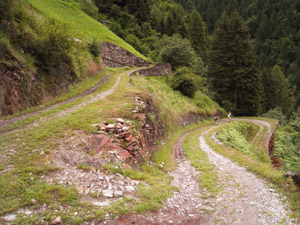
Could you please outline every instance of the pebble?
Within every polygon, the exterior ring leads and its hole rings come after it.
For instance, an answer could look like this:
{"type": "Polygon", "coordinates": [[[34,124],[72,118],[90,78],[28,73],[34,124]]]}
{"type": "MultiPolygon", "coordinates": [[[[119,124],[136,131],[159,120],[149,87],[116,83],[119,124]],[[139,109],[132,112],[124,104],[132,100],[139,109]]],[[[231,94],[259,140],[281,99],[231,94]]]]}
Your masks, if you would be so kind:
{"type": "Polygon", "coordinates": [[[9,214],[3,217],[3,219],[7,222],[13,221],[16,220],[17,216],[14,214],[9,214]]]}
{"type": "Polygon", "coordinates": [[[125,186],[125,191],[127,192],[131,192],[135,191],[135,188],[132,186],[125,186]]]}
{"type": "Polygon", "coordinates": [[[104,197],[107,197],[112,198],[114,194],[112,190],[103,190],[102,193],[104,197]]]}

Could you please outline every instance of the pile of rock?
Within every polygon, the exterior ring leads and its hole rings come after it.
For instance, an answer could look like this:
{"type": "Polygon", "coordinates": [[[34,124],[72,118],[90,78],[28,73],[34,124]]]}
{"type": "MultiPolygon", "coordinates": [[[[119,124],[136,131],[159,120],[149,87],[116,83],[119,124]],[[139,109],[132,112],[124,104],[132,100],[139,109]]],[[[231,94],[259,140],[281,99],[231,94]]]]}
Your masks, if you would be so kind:
{"type": "Polygon", "coordinates": [[[115,123],[102,122],[102,123],[96,125],[98,129],[98,135],[95,135],[92,139],[92,147],[95,151],[95,154],[109,154],[116,155],[120,160],[128,163],[132,163],[136,162],[136,157],[138,157],[139,152],[142,147],[138,137],[137,137],[132,133],[131,129],[133,125],[129,120],[125,121],[121,118],[117,118],[115,123]]]}
{"type": "Polygon", "coordinates": [[[92,169],[89,171],[80,169],[68,168],[63,168],[65,169],[56,174],[56,176],[47,179],[48,183],[53,183],[58,182],[58,184],[63,185],[69,186],[74,185],[80,194],[87,194],[97,198],[100,197],[112,198],[115,197],[121,197],[124,195],[131,195],[135,191],[137,186],[139,185],[139,181],[133,180],[127,177],[125,177],[118,173],[114,174],[108,174],[103,171],[92,169]]]}

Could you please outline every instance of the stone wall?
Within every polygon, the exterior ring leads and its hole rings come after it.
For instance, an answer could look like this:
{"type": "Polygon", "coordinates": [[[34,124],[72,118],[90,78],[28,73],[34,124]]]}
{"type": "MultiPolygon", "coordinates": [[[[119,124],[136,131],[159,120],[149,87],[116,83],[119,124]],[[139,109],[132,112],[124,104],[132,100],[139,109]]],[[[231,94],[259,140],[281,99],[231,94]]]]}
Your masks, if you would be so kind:
{"type": "MultiPolygon", "coordinates": [[[[142,69],[138,70],[139,74],[139,76],[163,76],[168,75],[172,73],[172,69],[171,64],[167,63],[159,63],[150,68],[142,69]]],[[[136,75],[137,71],[133,71],[133,72],[129,74],[129,76],[133,76],[136,75]]]]}
{"type": "Polygon", "coordinates": [[[103,49],[102,58],[104,65],[110,67],[114,68],[119,67],[127,67],[125,66],[134,67],[146,67],[150,65],[149,61],[144,60],[138,57],[124,49],[114,44],[108,42],[104,42],[102,43],[103,49]]]}

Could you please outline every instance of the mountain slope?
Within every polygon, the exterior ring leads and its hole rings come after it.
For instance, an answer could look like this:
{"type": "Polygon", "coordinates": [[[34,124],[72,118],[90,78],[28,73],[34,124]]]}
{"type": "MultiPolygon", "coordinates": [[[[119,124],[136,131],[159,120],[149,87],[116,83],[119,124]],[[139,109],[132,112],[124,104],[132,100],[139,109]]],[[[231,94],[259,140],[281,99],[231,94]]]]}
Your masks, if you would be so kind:
{"type": "Polygon", "coordinates": [[[98,41],[106,41],[111,42],[121,47],[142,58],[146,59],[143,55],[138,52],[130,45],[116,35],[103,25],[87,15],[79,9],[63,1],[59,0],[42,0],[44,1],[36,0],[28,0],[32,5],[41,12],[48,16],[54,17],[64,22],[67,22],[78,39],[85,41],[94,39],[94,38],[98,41]]]}

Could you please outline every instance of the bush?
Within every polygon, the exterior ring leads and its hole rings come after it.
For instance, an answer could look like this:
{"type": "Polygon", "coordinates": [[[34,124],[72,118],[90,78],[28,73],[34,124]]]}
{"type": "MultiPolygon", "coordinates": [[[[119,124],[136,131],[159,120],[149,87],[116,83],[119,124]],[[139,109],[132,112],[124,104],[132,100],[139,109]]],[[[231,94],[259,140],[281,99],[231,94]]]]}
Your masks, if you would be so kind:
{"type": "Polygon", "coordinates": [[[81,10],[91,17],[95,19],[96,20],[98,20],[98,9],[94,3],[90,0],[80,0],[80,6],[81,10]]]}
{"type": "Polygon", "coordinates": [[[184,95],[191,98],[194,97],[196,90],[201,89],[199,88],[203,85],[201,77],[195,75],[191,69],[186,67],[181,67],[183,68],[180,68],[174,73],[172,78],[171,81],[171,87],[175,90],[179,91],[184,95]]]}
{"type": "Polygon", "coordinates": [[[74,41],[70,37],[70,32],[67,25],[53,18],[50,18],[40,26],[42,26],[40,37],[41,38],[35,41],[38,43],[35,47],[36,55],[41,63],[39,66],[47,70],[51,67],[56,68],[64,64],[71,64],[69,55],[72,50],[72,48],[74,41]]]}
{"type": "Polygon", "coordinates": [[[300,148],[299,150],[300,142],[299,133],[297,132],[288,132],[284,130],[280,130],[276,132],[276,139],[274,145],[275,147],[274,156],[278,157],[283,164],[283,169],[295,172],[300,171],[300,148]]]}
{"type": "Polygon", "coordinates": [[[277,107],[273,109],[264,114],[262,114],[263,117],[267,117],[277,119],[279,121],[280,125],[284,126],[285,125],[287,124],[287,120],[285,115],[282,113],[282,109],[279,107],[277,107]]]}
{"type": "Polygon", "coordinates": [[[91,44],[90,42],[88,45],[89,52],[96,58],[100,55],[101,51],[101,46],[99,42],[97,42],[94,38],[91,44]]]}
{"type": "Polygon", "coordinates": [[[194,72],[201,75],[205,72],[205,68],[201,58],[197,56],[189,40],[181,38],[178,34],[171,37],[164,36],[161,41],[159,45],[160,47],[159,57],[160,61],[172,64],[172,68],[175,70],[181,67],[188,67],[192,68],[194,72]]]}
{"type": "Polygon", "coordinates": [[[4,21],[2,20],[7,20],[11,19],[12,15],[12,11],[13,5],[15,1],[16,0],[0,0],[0,22],[4,21]]]}
{"type": "Polygon", "coordinates": [[[247,141],[245,137],[247,130],[251,127],[245,123],[238,123],[236,124],[230,125],[230,126],[224,129],[220,132],[218,133],[217,137],[221,142],[230,146],[234,149],[242,152],[247,155],[254,156],[254,154],[252,151],[251,146],[247,141]]]}

